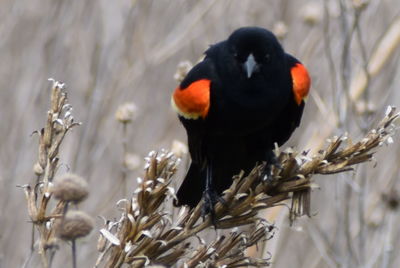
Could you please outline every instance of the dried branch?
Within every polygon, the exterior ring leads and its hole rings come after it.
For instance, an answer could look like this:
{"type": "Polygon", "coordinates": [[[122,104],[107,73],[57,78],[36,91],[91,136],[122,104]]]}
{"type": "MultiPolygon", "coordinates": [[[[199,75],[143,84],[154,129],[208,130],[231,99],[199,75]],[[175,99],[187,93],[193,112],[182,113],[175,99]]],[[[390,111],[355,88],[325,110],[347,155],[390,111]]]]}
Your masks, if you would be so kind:
{"type": "MultiPolygon", "coordinates": [[[[76,203],[80,202],[88,196],[87,183],[81,178],[73,174],[66,174],[53,183],[59,161],[58,154],[62,143],[68,131],[72,128],[81,124],[74,121],[72,114],[72,107],[68,102],[64,84],[49,78],[52,83],[50,109],[47,113],[46,126],[39,131],[35,131],[39,136],[39,151],[38,160],[33,169],[37,177],[35,185],[26,184],[22,186],[27,201],[28,213],[31,220],[39,235],[38,252],[41,258],[43,267],[51,267],[51,262],[58,247],[58,237],[65,239],[60,233],[65,234],[65,230],[70,232],[81,234],[77,237],[83,236],[82,225],[79,221],[75,224],[76,228],[69,225],[65,227],[69,220],[65,216],[70,202],[76,203]],[[59,200],[52,209],[49,205],[52,197],[59,200]],[[64,229],[64,233],[59,231],[64,229]]],[[[85,231],[85,235],[89,233],[92,228],[86,227],[85,231]]],[[[32,229],[32,245],[34,244],[34,233],[35,229],[32,229]]],[[[76,241],[74,236],[71,240],[76,241]]],[[[31,246],[32,252],[35,248],[31,246]]]]}
{"type": "Polygon", "coordinates": [[[171,213],[164,210],[163,205],[170,197],[175,198],[174,189],[170,187],[173,176],[177,169],[179,161],[173,154],[162,150],[160,153],[152,152],[147,156],[144,177],[138,179],[138,187],[132,199],[119,201],[119,205],[123,204],[121,218],[117,221],[105,221],[105,227],[100,230],[99,247],[100,254],[95,267],[104,262],[106,267],[121,267],[124,263],[134,267],[142,267],[146,265],[162,265],[169,266],[179,263],[184,267],[194,267],[201,264],[211,267],[224,267],[263,266],[268,265],[268,259],[257,259],[245,256],[243,250],[262,240],[271,238],[275,228],[257,215],[260,210],[280,205],[283,201],[291,199],[290,217],[291,221],[302,215],[310,215],[310,194],[315,185],[311,179],[314,174],[332,174],[352,170],[354,165],[371,160],[376,148],[385,143],[389,144],[393,142],[392,136],[397,128],[393,123],[398,116],[393,107],[389,107],[384,117],[377,127],[369,131],[363,139],[353,144],[347,136],[335,137],[329,140],[325,150],[319,151],[316,155],[309,157],[307,151],[300,153],[291,149],[281,152],[277,148],[276,152],[281,166],[273,168],[271,177],[265,178],[263,174],[264,164],[257,166],[246,176],[242,173],[234,177],[231,187],[222,194],[226,204],[217,203],[215,207],[215,221],[218,229],[234,228],[228,237],[219,237],[207,245],[202,239],[196,247],[188,238],[196,236],[199,232],[213,225],[209,217],[201,221],[202,201],[192,211],[182,206],[177,222],[171,222],[171,213]],[[254,223],[256,227],[246,232],[237,231],[235,227],[254,223]]]}
{"type": "Polygon", "coordinates": [[[366,89],[368,85],[368,79],[375,77],[383,68],[387,62],[391,59],[393,54],[400,45],[400,16],[397,16],[390,25],[382,37],[380,37],[367,63],[367,75],[364,69],[359,70],[354,76],[350,84],[350,95],[353,102],[357,101],[362,95],[366,89]]]}

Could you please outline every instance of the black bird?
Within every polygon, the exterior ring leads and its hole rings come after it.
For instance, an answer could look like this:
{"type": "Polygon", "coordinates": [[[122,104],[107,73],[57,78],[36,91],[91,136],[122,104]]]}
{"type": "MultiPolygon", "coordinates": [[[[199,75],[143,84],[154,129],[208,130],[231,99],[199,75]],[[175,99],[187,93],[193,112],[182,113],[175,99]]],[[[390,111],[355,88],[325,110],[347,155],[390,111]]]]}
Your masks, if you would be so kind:
{"type": "Polygon", "coordinates": [[[204,60],[193,67],[172,95],[171,102],[187,132],[189,149],[192,161],[186,176],[177,193],[176,205],[187,205],[193,208],[204,197],[203,215],[213,212],[214,204],[221,199],[220,194],[231,185],[233,176],[242,170],[249,172],[259,162],[265,161],[270,164],[274,162],[274,143],[281,145],[287,141],[295,129],[299,126],[304,106],[304,99],[308,93],[310,85],[310,78],[306,69],[296,58],[284,52],[276,37],[268,30],[257,27],[243,27],[233,32],[228,39],[213,45],[206,51],[204,60]]]}

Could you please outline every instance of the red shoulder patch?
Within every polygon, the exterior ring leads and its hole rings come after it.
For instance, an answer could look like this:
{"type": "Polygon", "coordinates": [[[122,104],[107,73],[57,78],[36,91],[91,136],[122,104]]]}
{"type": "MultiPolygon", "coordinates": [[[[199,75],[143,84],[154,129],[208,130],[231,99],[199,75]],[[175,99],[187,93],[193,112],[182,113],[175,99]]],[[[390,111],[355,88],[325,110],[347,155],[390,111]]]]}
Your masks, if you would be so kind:
{"type": "Polygon", "coordinates": [[[307,96],[308,95],[311,83],[311,80],[307,70],[302,64],[298,63],[296,63],[291,69],[291,73],[293,84],[293,91],[296,103],[300,106],[301,103],[307,96]]]}
{"type": "Polygon", "coordinates": [[[207,79],[202,79],[192,83],[187,87],[183,89],[179,88],[175,89],[171,99],[171,103],[173,107],[177,112],[177,113],[185,118],[190,119],[196,119],[200,117],[204,119],[207,115],[209,110],[210,104],[210,89],[211,81],[207,79]]]}

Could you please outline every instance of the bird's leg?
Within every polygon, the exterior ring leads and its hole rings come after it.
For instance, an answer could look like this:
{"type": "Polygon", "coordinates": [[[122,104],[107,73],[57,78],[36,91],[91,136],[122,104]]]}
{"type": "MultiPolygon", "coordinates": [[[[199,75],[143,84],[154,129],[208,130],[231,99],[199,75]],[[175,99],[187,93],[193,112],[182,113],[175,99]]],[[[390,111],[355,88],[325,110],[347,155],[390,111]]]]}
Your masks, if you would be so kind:
{"type": "Polygon", "coordinates": [[[212,165],[210,160],[206,168],[206,174],[205,189],[203,193],[203,202],[204,202],[202,210],[202,214],[203,220],[207,214],[210,214],[211,220],[214,226],[216,227],[216,217],[214,207],[218,200],[219,201],[224,203],[224,201],[218,194],[215,190],[214,188],[212,174],[212,165]]]}
{"type": "Polygon", "coordinates": [[[207,214],[210,214],[212,221],[215,221],[215,213],[214,209],[215,199],[215,191],[213,190],[212,175],[212,168],[211,161],[209,161],[207,166],[206,167],[206,177],[205,186],[203,194],[203,202],[204,202],[202,210],[202,215],[204,219],[207,214]]]}

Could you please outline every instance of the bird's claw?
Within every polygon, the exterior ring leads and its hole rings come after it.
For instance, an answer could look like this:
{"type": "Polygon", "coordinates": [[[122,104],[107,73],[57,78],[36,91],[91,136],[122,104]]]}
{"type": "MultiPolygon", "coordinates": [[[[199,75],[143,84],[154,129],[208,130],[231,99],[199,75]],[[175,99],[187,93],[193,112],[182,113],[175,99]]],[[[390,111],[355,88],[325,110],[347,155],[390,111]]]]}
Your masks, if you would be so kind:
{"type": "Polygon", "coordinates": [[[283,168],[277,156],[273,153],[272,153],[268,160],[263,173],[264,177],[264,181],[272,180],[273,170],[273,168],[280,170],[284,169],[283,168]]]}
{"type": "Polygon", "coordinates": [[[226,205],[226,203],[224,199],[220,196],[218,194],[215,190],[211,189],[206,189],[203,193],[203,199],[202,216],[204,221],[205,217],[209,214],[211,219],[211,221],[215,228],[217,224],[216,219],[215,209],[214,207],[217,202],[219,202],[224,205],[226,205]]]}

